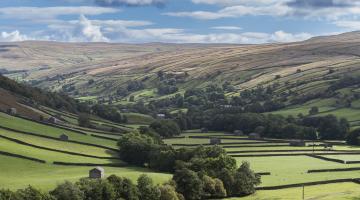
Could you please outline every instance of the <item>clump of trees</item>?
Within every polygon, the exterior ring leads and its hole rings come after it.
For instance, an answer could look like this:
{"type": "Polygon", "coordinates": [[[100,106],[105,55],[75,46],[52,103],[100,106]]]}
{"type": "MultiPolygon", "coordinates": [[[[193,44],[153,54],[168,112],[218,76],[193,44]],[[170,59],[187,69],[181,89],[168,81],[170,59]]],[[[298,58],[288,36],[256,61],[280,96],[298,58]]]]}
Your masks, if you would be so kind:
{"type": "Polygon", "coordinates": [[[91,127],[91,124],[89,115],[84,113],[82,113],[78,115],[78,125],[84,127],[91,127]]]}
{"type": "Polygon", "coordinates": [[[137,184],[133,183],[130,179],[119,177],[115,175],[111,175],[106,179],[92,179],[84,178],[74,183],[67,181],[59,185],[54,189],[48,193],[43,192],[31,186],[24,189],[18,190],[15,192],[8,190],[0,189],[0,200],[6,199],[17,200],[91,200],[117,200],[121,199],[132,200],[184,200],[184,197],[176,191],[174,182],[170,182],[159,185],[155,185],[152,179],[145,175],[141,175],[137,180],[137,184]]]}
{"type": "Polygon", "coordinates": [[[360,145],[360,128],[359,128],[357,129],[356,129],[352,131],[347,135],[346,140],[347,144],[352,145],[360,145]]]}
{"type": "Polygon", "coordinates": [[[121,123],[126,123],[127,121],[127,120],[126,116],[122,115],[116,108],[112,106],[96,104],[97,105],[92,106],[92,112],[98,116],[111,121],[121,123]]]}
{"type": "Polygon", "coordinates": [[[143,167],[146,166],[155,170],[174,173],[173,180],[175,184],[176,191],[184,196],[188,200],[196,199],[219,198],[236,195],[238,196],[252,194],[255,190],[255,186],[260,184],[260,176],[256,175],[250,168],[249,164],[245,162],[238,168],[237,168],[235,159],[227,155],[224,149],[218,146],[208,147],[201,146],[193,149],[185,148],[175,149],[168,145],[164,145],[162,141],[148,133],[143,129],[143,134],[134,132],[124,135],[119,141],[119,146],[120,158],[128,163],[143,167]]]}
{"type": "Polygon", "coordinates": [[[153,130],[162,137],[168,138],[173,136],[180,135],[181,131],[177,123],[172,120],[158,120],[150,124],[150,128],[153,130]]]}

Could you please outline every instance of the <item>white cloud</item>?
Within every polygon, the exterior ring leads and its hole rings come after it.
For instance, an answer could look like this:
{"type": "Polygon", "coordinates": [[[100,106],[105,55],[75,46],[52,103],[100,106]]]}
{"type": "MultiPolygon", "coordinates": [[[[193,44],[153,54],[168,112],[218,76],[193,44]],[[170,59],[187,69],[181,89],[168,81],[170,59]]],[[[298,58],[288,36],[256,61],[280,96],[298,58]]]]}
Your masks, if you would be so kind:
{"type": "Polygon", "coordinates": [[[35,20],[53,19],[58,16],[67,15],[97,15],[109,13],[115,13],[121,10],[113,8],[95,7],[83,6],[77,7],[6,7],[0,8],[0,17],[2,17],[14,19],[35,20]]]}
{"type": "Polygon", "coordinates": [[[160,5],[165,4],[166,0],[95,0],[96,3],[103,6],[117,6],[124,5],[135,6],[139,6],[160,5]]]}
{"type": "Polygon", "coordinates": [[[303,33],[295,34],[287,33],[283,31],[277,31],[270,36],[271,40],[277,42],[293,42],[306,40],[311,38],[312,36],[311,34],[307,33],[303,33]]]}
{"type": "Polygon", "coordinates": [[[120,30],[114,35],[118,36],[113,38],[113,41],[118,42],[133,42],[137,43],[146,42],[159,42],[182,43],[227,43],[250,44],[268,43],[279,42],[293,42],[308,39],[312,36],[306,33],[295,34],[287,33],[283,31],[278,31],[272,34],[255,32],[235,33],[221,33],[199,34],[189,33],[182,29],[125,29],[120,30]]]}
{"type": "Polygon", "coordinates": [[[200,4],[216,4],[225,6],[244,5],[267,5],[272,4],[278,2],[287,2],[290,0],[192,0],[193,3],[200,4]]]}
{"type": "Polygon", "coordinates": [[[208,20],[220,19],[221,18],[239,17],[247,15],[252,16],[257,16],[264,15],[269,16],[292,17],[301,17],[309,19],[330,20],[338,20],[343,18],[356,17],[360,17],[360,1],[358,0],[304,0],[192,0],[193,3],[214,4],[222,6],[222,9],[215,11],[203,11],[205,10],[175,12],[165,13],[165,15],[180,17],[189,17],[197,19],[208,20]]]}
{"type": "Polygon", "coordinates": [[[214,26],[216,27],[212,27],[212,29],[223,30],[242,30],[242,28],[237,26],[214,26]]]}
{"type": "Polygon", "coordinates": [[[282,16],[286,15],[291,12],[291,8],[282,4],[276,3],[276,4],[264,6],[246,6],[242,5],[226,7],[218,11],[213,12],[205,11],[182,12],[172,12],[164,13],[164,15],[179,17],[188,17],[205,20],[210,20],[224,18],[235,17],[239,17],[247,15],[259,16],[260,15],[282,16]]]}
{"type": "Polygon", "coordinates": [[[349,30],[360,30],[360,21],[346,20],[340,20],[342,21],[337,21],[333,22],[336,26],[348,29],[349,30]]]}
{"type": "Polygon", "coordinates": [[[103,35],[100,29],[100,26],[93,25],[91,21],[87,19],[84,15],[81,15],[79,19],[79,21],[76,28],[75,29],[75,35],[80,38],[80,41],[91,42],[109,42],[109,39],[104,36],[103,35]]]}
{"type": "Polygon", "coordinates": [[[31,39],[27,36],[22,34],[17,30],[16,30],[12,32],[1,32],[0,38],[0,42],[13,42],[29,40],[31,39]]]}

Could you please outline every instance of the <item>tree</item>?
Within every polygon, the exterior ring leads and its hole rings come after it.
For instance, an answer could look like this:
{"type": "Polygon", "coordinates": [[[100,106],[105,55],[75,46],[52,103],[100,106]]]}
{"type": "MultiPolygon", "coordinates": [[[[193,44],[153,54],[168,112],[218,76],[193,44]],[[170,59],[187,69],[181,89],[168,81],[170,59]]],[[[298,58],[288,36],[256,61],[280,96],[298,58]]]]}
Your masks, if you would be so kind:
{"type": "Polygon", "coordinates": [[[79,126],[86,127],[90,127],[90,125],[91,125],[89,116],[86,114],[79,114],[78,118],[78,122],[79,126]]]}
{"type": "Polygon", "coordinates": [[[203,187],[202,182],[197,173],[191,170],[187,169],[183,168],[185,169],[177,170],[173,176],[173,180],[176,182],[177,188],[177,192],[181,193],[185,198],[187,200],[196,200],[201,199],[201,198],[203,191],[203,187]]]}
{"type": "Polygon", "coordinates": [[[359,145],[360,143],[360,128],[356,129],[352,131],[348,134],[346,138],[347,144],[352,145],[359,145]]]}
{"type": "Polygon", "coordinates": [[[15,194],[15,198],[13,199],[26,200],[51,200],[51,197],[48,195],[38,190],[31,186],[26,187],[28,188],[18,190],[15,194]]]}
{"type": "Polygon", "coordinates": [[[134,185],[130,179],[124,178],[119,177],[114,175],[112,175],[107,178],[107,179],[111,185],[113,185],[114,190],[116,199],[136,200],[139,200],[139,193],[137,188],[136,185],[134,185]]]}
{"type": "Polygon", "coordinates": [[[122,159],[126,162],[140,166],[142,166],[146,163],[149,163],[149,157],[151,153],[154,149],[158,148],[158,144],[156,140],[155,140],[151,137],[147,135],[143,135],[139,133],[135,132],[131,132],[133,133],[124,134],[126,135],[122,136],[118,142],[118,146],[120,147],[119,154],[121,159],[122,159]]]}
{"type": "Polygon", "coordinates": [[[177,135],[178,135],[182,132],[181,131],[177,123],[171,120],[160,120],[156,121],[151,124],[150,123],[150,128],[151,128],[159,134],[160,136],[165,137],[171,137],[177,135]]]}
{"type": "Polygon", "coordinates": [[[309,110],[309,115],[315,115],[319,113],[319,108],[315,106],[313,107],[309,110]]]}
{"type": "Polygon", "coordinates": [[[67,181],[64,183],[59,185],[52,191],[49,193],[53,196],[58,200],[81,200],[84,198],[84,194],[77,185],[74,184],[68,181],[67,181]]]}
{"type": "Polygon", "coordinates": [[[135,96],[131,95],[129,98],[130,103],[131,102],[135,102],[135,96]]]}
{"type": "Polygon", "coordinates": [[[213,195],[214,198],[223,198],[227,196],[226,189],[225,190],[223,182],[220,179],[216,178],[214,179],[215,183],[215,193],[213,195]]]}
{"type": "Polygon", "coordinates": [[[171,185],[169,184],[165,184],[160,186],[159,185],[160,195],[160,200],[180,200],[178,196],[178,193],[177,193],[175,188],[171,185]]]}
{"type": "Polygon", "coordinates": [[[146,175],[144,174],[140,176],[137,181],[137,187],[139,191],[140,196],[139,196],[141,200],[159,200],[161,195],[160,191],[154,184],[151,178],[150,178],[146,175]]]}
{"type": "Polygon", "coordinates": [[[10,200],[15,198],[15,193],[9,190],[1,189],[0,190],[0,200],[10,200]]]}
{"type": "Polygon", "coordinates": [[[84,200],[104,200],[102,199],[111,200],[115,200],[115,194],[113,186],[106,180],[90,179],[84,178],[75,184],[80,188],[80,190],[84,192],[84,200]]]}
{"type": "Polygon", "coordinates": [[[249,163],[245,162],[243,162],[239,169],[236,170],[234,177],[235,183],[234,181],[233,189],[234,187],[233,192],[238,195],[247,195],[251,194],[255,192],[255,186],[260,184],[261,183],[260,178],[260,176],[254,173],[250,168],[250,167],[249,163]]]}

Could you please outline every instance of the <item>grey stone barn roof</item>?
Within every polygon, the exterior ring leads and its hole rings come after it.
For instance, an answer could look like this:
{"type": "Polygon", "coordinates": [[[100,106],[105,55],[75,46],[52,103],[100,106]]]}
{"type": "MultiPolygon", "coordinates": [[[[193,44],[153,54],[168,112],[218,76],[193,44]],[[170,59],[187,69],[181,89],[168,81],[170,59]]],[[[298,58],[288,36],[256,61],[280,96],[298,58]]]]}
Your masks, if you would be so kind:
{"type": "Polygon", "coordinates": [[[93,168],[91,171],[97,170],[96,171],[104,172],[105,171],[104,168],[100,167],[95,167],[97,168],[93,168]]]}

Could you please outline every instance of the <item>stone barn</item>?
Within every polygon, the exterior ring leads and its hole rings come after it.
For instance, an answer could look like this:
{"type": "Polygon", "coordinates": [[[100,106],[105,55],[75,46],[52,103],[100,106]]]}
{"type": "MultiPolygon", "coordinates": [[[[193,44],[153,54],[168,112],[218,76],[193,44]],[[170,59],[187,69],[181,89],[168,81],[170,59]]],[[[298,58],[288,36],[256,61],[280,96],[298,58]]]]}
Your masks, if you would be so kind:
{"type": "Polygon", "coordinates": [[[260,134],[256,133],[250,133],[248,137],[250,138],[248,139],[261,139],[261,138],[260,134]]]}
{"type": "Polygon", "coordinates": [[[62,141],[68,141],[69,139],[68,135],[64,134],[60,135],[59,139],[62,141]]]}
{"type": "Polygon", "coordinates": [[[101,167],[97,167],[89,171],[89,178],[98,179],[104,178],[105,174],[105,170],[101,167]]]}
{"type": "Polygon", "coordinates": [[[8,110],[8,114],[12,115],[16,115],[17,113],[17,109],[15,108],[9,108],[8,110]]]}
{"type": "Polygon", "coordinates": [[[289,142],[290,146],[305,147],[306,146],[306,142],[302,140],[293,140],[289,142]]]}
{"type": "Polygon", "coordinates": [[[210,138],[210,144],[213,145],[217,145],[221,144],[221,139],[219,138],[210,138]]]}
{"type": "Polygon", "coordinates": [[[49,123],[55,124],[59,123],[59,120],[58,119],[54,117],[50,117],[48,120],[49,123]]]}
{"type": "Polygon", "coordinates": [[[206,128],[201,128],[201,133],[208,133],[208,129],[206,128]]]}
{"type": "Polygon", "coordinates": [[[158,114],[155,116],[159,119],[165,119],[166,117],[166,115],[164,114],[158,114]]]}
{"type": "Polygon", "coordinates": [[[233,133],[234,135],[239,136],[243,136],[244,135],[242,131],[240,130],[235,130],[233,133]]]}

